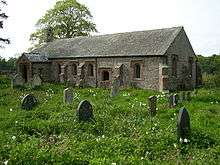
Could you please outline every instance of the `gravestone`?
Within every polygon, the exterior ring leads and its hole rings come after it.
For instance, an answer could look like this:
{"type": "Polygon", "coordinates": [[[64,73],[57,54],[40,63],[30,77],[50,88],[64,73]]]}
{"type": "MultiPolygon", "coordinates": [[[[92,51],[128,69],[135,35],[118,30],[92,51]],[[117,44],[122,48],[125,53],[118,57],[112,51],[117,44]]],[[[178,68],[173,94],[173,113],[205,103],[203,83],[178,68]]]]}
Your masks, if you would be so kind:
{"type": "Polygon", "coordinates": [[[83,102],[82,100],[78,106],[77,110],[76,115],[79,121],[89,121],[93,119],[93,117],[94,119],[92,106],[89,101],[85,100],[83,102]]]}
{"type": "Polygon", "coordinates": [[[25,84],[25,80],[23,78],[20,74],[17,74],[12,78],[11,83],[12,88],[18,86],[23,86],[25,84]]]}
{"type": "Polygon", "coordinates": [[[21,103],[22,109],[25,109],[30,110],[37,105],[38,101],[37,100],[32,94],[29,94],[27,95],[23,98],[21,103]]]}
{"type": "Polygon", "coordinates": [[[155,96],[151,96],[148,98],[149,108],[149,113],[151,117],[152,117],[156,115],[156,111],[157,97],[155,96]]]}
{"type": "Polygon", "coordinates": [[[42,82],[42,81],[39,75],[38,74],[34,74],[32,81],[32,87],[41,86],[42,82]]]}
{"type": "Polygon", "coordinates": [[[119,78],[117,78],[113,80],[111,88],[111,97],[114,97],[118,94],[120,86],[120,82],[119,78]]]}
{"type": "Polygon", "coordinates": [[[180,109],[178,117],[177,126],[177,138],[179,142],[180,138],[183,140],[184,139],[189,139],[190,135],[190,119],[187,109],[186,111],[186,107],[185,109],[184,107],[180,109]]]}
{"type": "Polygon", "coordinates": [[[169,107],[171,108],[174,107],[174,95],[172,94],[168,96],[169,107]]]}
{"type": "Polygon", "coordinates": [[[64,94],[63,99],[64,103],[69,104],[71,104],[73,101],[73,92],[71,88],[68,88],[64,89],[64,94]]]}
{"type": "Polygon", "coordinates": [[[187,101],[191,101],[191,92],[187,92],[186,99],[187,101]]]}
{"type": "Polygon", "coordinates": [[[178,94],[174,94],[173,97],[173,102],[174,106],[177,106],[178,104],[179,99],[179,95],[178,94]]]}

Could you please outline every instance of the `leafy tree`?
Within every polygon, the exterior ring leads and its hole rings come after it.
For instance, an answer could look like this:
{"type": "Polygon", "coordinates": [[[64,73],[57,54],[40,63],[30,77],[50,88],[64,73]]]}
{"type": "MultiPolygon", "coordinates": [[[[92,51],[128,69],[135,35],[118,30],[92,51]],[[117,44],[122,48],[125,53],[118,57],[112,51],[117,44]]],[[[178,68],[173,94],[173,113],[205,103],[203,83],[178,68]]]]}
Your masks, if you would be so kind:
{"type": "MultiPolygon", "coordinates": [[[[3,29],[3,20],[7,19],[9,17],[3,12],[2,11],[2,5],[0,8],[0,29],[3,29]]],[[[0,37],[0,41],[1,41],[5,43],[10,44],[10,40],[2,37],[0,37]]],[[[0,4],[7,5],[7,4],[5,0],[1,0],[0,3],[0,4]]]]}
{"type": "Polygon", "coordinates": [[[12,57],[7,60],[5,59],[0,56],[0,71],[5,70],[15,70],[16,66],[16,62],[17,58],[14,58],[12,57]]]}
{"type": "Polygon", "coordinates": [[[36,43],[36,41],[38,46],[46,42],[49,42],[55,40],[53,39],[57,39],[72,38],[78,36],[86,36],[90,34],[90,32],[97,32],[96,27],[96,26],[92,21],[92,16],[90,12],[86,6],[77,2],[76,0],[59,0],[52,9],[48,10],[46,13],[36,24],[37,28],[36,32],[32,33],[30,37],[30,40],[36,43]]]}

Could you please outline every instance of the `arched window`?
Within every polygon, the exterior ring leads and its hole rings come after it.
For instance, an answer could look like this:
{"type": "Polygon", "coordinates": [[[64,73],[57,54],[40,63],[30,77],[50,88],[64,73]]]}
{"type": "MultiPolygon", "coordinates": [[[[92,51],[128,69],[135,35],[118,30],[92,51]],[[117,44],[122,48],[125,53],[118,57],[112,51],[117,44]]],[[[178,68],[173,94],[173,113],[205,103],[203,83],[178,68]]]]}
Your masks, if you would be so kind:
{"type": "Polygon", "coordinates": [[[108,81],[109,79],[109,72],[107,71],[103,71],[102,74],[102,81],[108,81]]]}
{"type": "Polygon", "coordinates": [[[134,78],[141,78],[141,65],[138,63],[136,63],[134,67],[134,78]]]}
{"type": "Polygon", "coordinates": [[[77,66],[78,65],[74,64],[72,66],[72,73],[73,75],[77,75],[77,66]]]}
{"type": "Polygon", "coordinates": [[[94,76],[94,69],[92,64],[89,64],[88,67],[88,76],[94,76]]]}
{"type": "Polygon", "coordinates": [[[172,60],[172,76],[177,76],[177,57],[173,57],[172,60]]]}

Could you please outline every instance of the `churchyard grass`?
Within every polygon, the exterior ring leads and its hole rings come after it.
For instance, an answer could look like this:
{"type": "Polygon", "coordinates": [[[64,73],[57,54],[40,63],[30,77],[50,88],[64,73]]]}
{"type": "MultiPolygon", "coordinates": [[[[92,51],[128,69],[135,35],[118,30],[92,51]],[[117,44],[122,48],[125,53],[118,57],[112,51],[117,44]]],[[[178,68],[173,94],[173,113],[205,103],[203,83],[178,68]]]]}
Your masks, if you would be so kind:
{"type": "Polygon", "coordinates": [[[173,108],[169,108],[168,100],[160,93],[148,90],[134,89],[122,89],[116,97],[110,97],[110,90],[105,89],[87,88],[82,89],[74,88],[74,102],[66,105],[63,101],[63,90],[67,87],[57,84],[45,84],[34,89],[21,87],[19,88],[11,89],[10,80],[1,75],[0,80],[0,163],[17,164],[108,164],[188,164],[219,164],[220,160],[220,89],[200,89],[197,96],[192,96],[191,102],[186,101],[173,108]],[[191,135],[190,142],[186,144],[179,143],[177,139],[176,130],[176,123],[179,110],[184,105],[189,112],[191,124],[191,135]],[[80,101],[87,99],[92,104],[95,121],[91,122],[78,122],[75,116],[77,107],[80,101]],[[21,102],[22,97],[30,93],[38,99],[39,103],[33,110],[25,110],[21,108],[21,102]],[[157,95],[158,99],[157,106],[158,108],[156,116],[150,119],[148,112],[148,97],[152,95],[157,95]]]}

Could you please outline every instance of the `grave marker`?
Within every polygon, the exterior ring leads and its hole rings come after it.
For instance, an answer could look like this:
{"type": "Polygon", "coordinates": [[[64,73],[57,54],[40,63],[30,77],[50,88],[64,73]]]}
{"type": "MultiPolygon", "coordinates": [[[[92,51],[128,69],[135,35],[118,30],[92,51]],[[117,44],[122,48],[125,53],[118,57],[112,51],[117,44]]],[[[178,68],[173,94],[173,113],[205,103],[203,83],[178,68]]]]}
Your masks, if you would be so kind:
{"type": "Polygon", "coordinates": [[[26,109],[29,110],[34,109],[32,108],[36,106],[38,102],[36,98],[31,94],[26,95],[22,100],[21,103],[22,109],[26,109]]]}
{"type": "Polygon", "coordinates": [[[38,74],[34,74],[32,82],[32,87],[41,86],[42,82],[42,81],[39,75],[38,74]]]}
{"type": "Polygon", "coordinates": [[[68,88],[64,89],[64,94],[63,99],[64,103],[69,104],[71,104],[73,101],[73,92],[71,88],[68,88]]]}
{"type": "Polygon", "coordinates": [[[119,78],[117,78],[113,80],[111,88],[111,97],[115,97],[118,93],[119,91],[120,83],[119,78]]]}
{"type": "Polygon", "coordinates": [[[20,74],[17,74],[12,78],[11,83],[12,88],[16,87],[17,86],[23,86],[25,84],[25,80],[23,78],[20,74]]]}
{"type": "Polygon", "coordinates": [[[89,101],[85,100],[83,101],[81,101],[77,109],[76,115],[79,121],[89,121],[93,119],[93,117],[94,119],[92,106],[89,101]]]}
{"type": "Polygon", "coordinates": [[[185,139],[189,139],[190,135],[190,119],[187,109],[183,107],[183,108],[180,109],[178,117],[177,126],[177,138],[179,142],[180,138],[183,140],[185,139]]]}
{"type": "Polygon", "coordinates": [[[155,96],[151,96],[148,98],[149,106],[149,113],[151,117],[152,117],[156,115],[156,111],[157,97],[155,96]]]}

